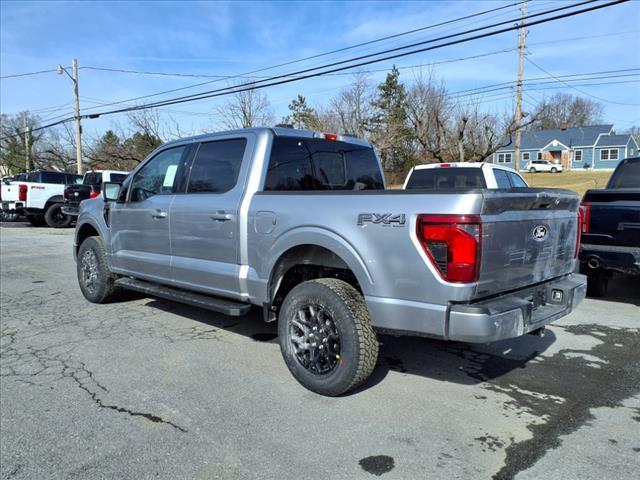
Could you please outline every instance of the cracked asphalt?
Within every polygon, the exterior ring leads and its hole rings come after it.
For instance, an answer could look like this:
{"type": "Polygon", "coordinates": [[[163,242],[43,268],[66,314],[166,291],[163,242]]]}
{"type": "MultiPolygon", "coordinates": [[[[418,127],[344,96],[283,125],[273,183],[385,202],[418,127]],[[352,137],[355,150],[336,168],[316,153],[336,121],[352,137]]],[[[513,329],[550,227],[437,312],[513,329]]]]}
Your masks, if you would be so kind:
{"type": "Polygon", "coordinates": [[[380,360],[371,380],[357,392],[341,398],[323,398],[300,387],[286,370],[278,349],[275,325],[264,324],[258,311],[240,319],[132,294],[117,303],[96,306],[85,301],[77,286],[71,250],[72,230],[35,229],[22,224],[1,224],[0,237],[0,479],[126,479],[167,478],[228,479],[489,478],[499,479],[636,478],[640,459],[640,278],[617,278],[604,300],[587,299],[573,314],[555,323],[542,338],[530,336],[489,345],[468,345],[423,339],[381,336],[380,360]]]}

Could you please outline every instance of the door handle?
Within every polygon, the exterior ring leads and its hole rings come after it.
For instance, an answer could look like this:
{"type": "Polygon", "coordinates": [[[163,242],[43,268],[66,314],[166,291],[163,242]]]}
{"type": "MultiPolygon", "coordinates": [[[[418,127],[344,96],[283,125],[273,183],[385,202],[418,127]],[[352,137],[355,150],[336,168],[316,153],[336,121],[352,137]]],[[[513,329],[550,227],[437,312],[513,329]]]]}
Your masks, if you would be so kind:
{"type": "Polygon", "coordinates": [[[160,219],[165,218],[167,217],[167,213],[168,212],[157,209],[159,210],[152,211],[151,216],[154,218],[160,219]]]}
{"type": "Polygon", "coordinates": [[[227,213],[223,211],[219,211],[211,215],[211,219],[218,221],[224,222],[225,221],[230,221],[234,219],[235,217],[233,214],[227,213]]]}

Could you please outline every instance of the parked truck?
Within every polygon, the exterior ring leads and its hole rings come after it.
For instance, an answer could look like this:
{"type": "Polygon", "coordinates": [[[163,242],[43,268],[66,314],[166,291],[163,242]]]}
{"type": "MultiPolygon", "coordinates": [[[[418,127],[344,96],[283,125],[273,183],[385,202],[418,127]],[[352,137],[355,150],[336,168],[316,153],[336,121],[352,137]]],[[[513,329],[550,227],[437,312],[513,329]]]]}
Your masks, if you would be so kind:
{"type": "Polygon", "coordinates": [[[85,173],[82,182],[67,185],[63,193],[64,203],[61,209],[62,213],[70,217],[74,218],[78,216],[80,202],[90,198],[94,198],[99,197],[103,182],[108,182],[121,183],[129,173],[124,171],[104,170],[92,170],[85,173]]]}
{"type": "Polygon", "coordinates": [[[581,206],[583,217],[582,237],[579,257],[581,272],[588,276],[588,294],[594,296],[602,296],[606,294],[609,280],[614,273],[640,275],[640,157],[623,159],[615,169],[605,189],[599,190],[589,190],[585,192],[581,206]]]}
{"type": "Polygon", "coordinates": [[[66,185],[80,181],[82,176],[64,172],[37,170],[27,174],[25,180],[5,182],[0,186],[2,202],[2,209],[9,214],[24,215],[33,226],[42,226],[46,224],[52,227],[62,227],[69,226],[71,219],[62,213],[61,208],[64,200],[63,193],[66,185]]]}
{"type": "Polygon", "coordinates": [[[425,336],[464,342],[490,342],[542,331],[547,324],[571,312],[586,295],[586,276],[574,273],[579,237],[578,195],[565,190],[517,188],[496,190],[472,188],[447,193],[430,190],[386,190],[382,170],[371,145],[354,137],[281,128],[256,128],[194,137],[164,144],[147,158],[121,184],[105,183],[101,197],[81,202],[74,243],[79,287],[89,301],[99,303],[113,299],[120,289],[130,289],[236,316],[247,314],[253,305],[262,309],[265,322],[278,321],[279,345],[285,362],[294,377],[309,390],[325,395],[339,395],[365,382],[374,368],[379,350],[376,332],[425,336]]]}

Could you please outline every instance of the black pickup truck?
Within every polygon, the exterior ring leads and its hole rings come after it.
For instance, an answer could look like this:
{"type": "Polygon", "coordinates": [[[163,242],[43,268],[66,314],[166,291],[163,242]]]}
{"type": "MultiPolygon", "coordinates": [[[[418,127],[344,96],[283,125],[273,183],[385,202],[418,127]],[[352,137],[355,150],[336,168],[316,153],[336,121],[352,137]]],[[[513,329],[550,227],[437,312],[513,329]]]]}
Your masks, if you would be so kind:
{"type": "Polygon", "coordinates": [[[581,203],[582,225],[582,233],[579,257],[581,272],[588,275],[588,296],[605,296],[609,280],[614,272],[629,274],[640,275],[640,157],[623,159],[616,168],[605,189],[601,190],[587,190],[581,203]]]}
{"type": "Polygon", "coordinates": [[[109,182],[122,183],[127,176],[129,172],[105,170],[97,171],[93,170],[85,173],[82,183],[67,185],[64,191],[64,203],[62,207],[62,213],[70,217],[74,218],[78,216],[80,202],[90,198],[95,198],[99,196],[103,182],[109,182]]]}

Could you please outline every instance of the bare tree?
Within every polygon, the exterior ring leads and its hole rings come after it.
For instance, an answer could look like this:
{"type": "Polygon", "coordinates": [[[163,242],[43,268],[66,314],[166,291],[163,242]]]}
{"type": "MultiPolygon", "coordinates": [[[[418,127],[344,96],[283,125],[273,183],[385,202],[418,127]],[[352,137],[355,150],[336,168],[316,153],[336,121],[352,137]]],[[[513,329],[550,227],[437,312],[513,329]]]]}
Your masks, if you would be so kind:
{"type": "Polygon", "coordinates": [[[582,127],[597,124],[602,122],[604,108],[602,104],[593,100],[565,93],[557,93],[539,103],[536,113],[535,114],[539,120],[530,126],[536,129],[544,129],[574,127],[582,127]]]}
{"type": "Polygon", "coordinates": [[[339,124],[338,132],[354,134],[359,138],[365,138],[367,135],[368,127],[373,114],[371,86],[368,79],[368,75],[362,72],[358,72],[353,75],[351,84],[330,100],[330,108],[332,112],[338,120],[339,124]]]}
{"type": "Polygon", "coordinates": [[[267,96],[259,90],[246,90],[244,91],[238,91],[231,96],[227,103],[216,109],[223,126],[228,129],[234,129],[247,128],[259,126],[270,126],[273,122],[273,116],[267,96]]]}
{"type": "Polygon", "coordinates": [[[445,88],[441,82],[435,80],[431,71],[427,72],[420,71],[414,78],[414,82],[408,90],[406,103],[407,117],[411,131],[416,153],[415,157],[418,162],[425,163],[436,161],[440,162],[449,161],[447,152],[450,141],[449,136],[450,126],[453,109],[445,88]]]}
{"type": "Polygon", "coordinates": [[[13,172],[31,170],[36,166],[36,162],[35,153],[39,147],[45,131],[32,131],[39,125],[40,119],[28,111],[24,111],[14,115],[0,114],[0,136],[2,139],[0,142],[0,164],[3,170],[7,172],[13,172]],[[29,158],[29,163],[27,166],[27,158],[29,158]]]}

